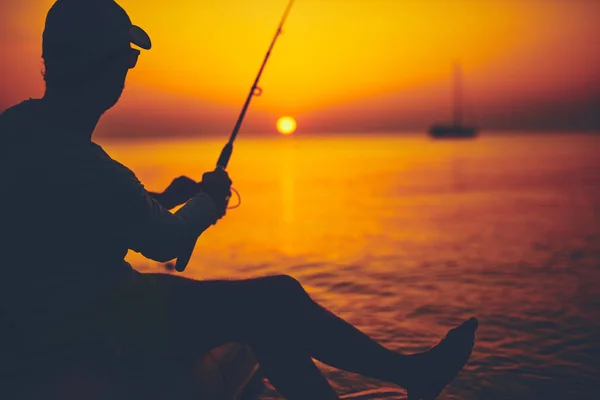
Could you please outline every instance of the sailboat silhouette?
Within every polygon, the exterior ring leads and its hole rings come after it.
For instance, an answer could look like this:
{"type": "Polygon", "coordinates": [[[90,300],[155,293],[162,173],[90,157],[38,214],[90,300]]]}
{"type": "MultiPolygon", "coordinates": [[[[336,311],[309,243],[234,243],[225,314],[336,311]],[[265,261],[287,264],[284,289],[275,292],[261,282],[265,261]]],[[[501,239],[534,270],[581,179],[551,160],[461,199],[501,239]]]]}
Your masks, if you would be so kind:
{"type": "Polygon", "coordinates": [[[452,124],[436,124],[431,127],[429,131],[430,136],[434,138],[472,138],[477,136],[478,130],[476,127],[462,125],[462,73],[460,64],[454,64],[454,97],[453,101],[454,111],[454,120],[452,124]]]}

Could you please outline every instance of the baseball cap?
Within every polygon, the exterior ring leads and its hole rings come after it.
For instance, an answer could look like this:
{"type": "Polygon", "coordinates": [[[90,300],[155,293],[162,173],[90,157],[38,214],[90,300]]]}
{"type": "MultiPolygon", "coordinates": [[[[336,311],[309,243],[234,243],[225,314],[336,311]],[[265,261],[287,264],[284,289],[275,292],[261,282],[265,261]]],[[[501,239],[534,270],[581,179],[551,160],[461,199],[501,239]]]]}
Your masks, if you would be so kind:
{"type": "Polygon", "coordinates": [[[146,50],[151,48],[151,40],[147,33],[141,28],[133,24],[124,9],[113,0],[57,0],[47,14],[43,37],[42,54],[47,68],[74,69],[81,67],[120,51],[130,49],[132,44],[146,50]]]}

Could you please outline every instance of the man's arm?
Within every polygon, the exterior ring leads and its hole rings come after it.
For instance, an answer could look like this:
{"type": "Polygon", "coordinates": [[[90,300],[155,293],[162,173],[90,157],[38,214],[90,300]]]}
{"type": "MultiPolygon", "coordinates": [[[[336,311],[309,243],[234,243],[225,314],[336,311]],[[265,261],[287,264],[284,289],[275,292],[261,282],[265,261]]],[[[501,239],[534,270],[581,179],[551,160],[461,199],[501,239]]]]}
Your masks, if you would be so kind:
{"type": "Polygon", "coordinates": [[[115,234],[123,240],[129,248],[142,254],[146,257],[159,262],[165,262],[177,258],[186,249],[182,249],[183,244],[197,239],[201,234],[218,220],[222,215],[212,198],[205,193],[199,193],[195,195],[183,206],[176,213],[172,213],[160,204],[152,195],[148,193],[132,171],[106,155],[106,159],[102,160],[103,177],[100,181],[103,187],[100,191],[105,198],[107,205],[115,214],[115,234]]]}
{"type": "Polygon", "coordinates": [[[202,193],[197,194],[175,213],[170,212],[151,196],[146,193],[141,218],[134,222],[128,231],[128,248],[141,253],[146,257],[159,262],[164,262],[172,260],[180,256],[183,250],[182,246],[192,239],[196,239],[207,229],[217,221],[217,213],[214,203],[210,197],[202,193]]]}
{"type": "Polygon", "coordinates": [[[150,196],[165,208],[167,209],[171,209],[172,208],[167,206],[167,205],[161,197],[162,193],[152,192],[148,192],[149,197],[150,196]]]}
{"type": "Polygon", "coordinates": [[[156,201],[164,208],[168,210],[169,210],[175,207],[177,205],[172,205],[174,204],[164,197],[163,193],[152,192],[148,192],[148,195],[151,197],[156,201]]]}
{"type": "Polygon", "coordinates": [[[198,183],[191,179],[185,176],[181,176],[174,179],[168,187],[162,193],[148,192],[149,195],[157,201],[165,208],[169,210],[185,203],[200,191],[198,183]]]}

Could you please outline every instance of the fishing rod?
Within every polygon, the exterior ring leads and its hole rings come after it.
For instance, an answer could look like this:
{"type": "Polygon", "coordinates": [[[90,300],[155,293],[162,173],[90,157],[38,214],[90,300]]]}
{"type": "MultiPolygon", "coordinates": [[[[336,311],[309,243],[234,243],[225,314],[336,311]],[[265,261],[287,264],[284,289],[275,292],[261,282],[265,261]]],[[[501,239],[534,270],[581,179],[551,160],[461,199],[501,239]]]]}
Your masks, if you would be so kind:
{"type": "Polygon", "coordinates": [[[288,4],[278,28],[269,48],[251,89],[247,97],[244,105],[228,142],[224,147],[217,162],[217,168],[226,169],[232,153],[233,148],[233,144],[241,127],[244,118],[252,98],[254,96],[258,97],[262,94],[262,90],[258,85],[264,69],[278,38],[283,32],[283,26],[292,7],[295,0],[291,0],[288,4]]]}
{"type": "MultiPolygon", "coordinates": [[[[253,97],[259,97],[263,91],[258,85],[261,77],[278,37],[283,33],[283,26],[293,5],[295,0],[290,0],[288,4],[272,41],[269,47],[265,57],[244,104],[233,130],[230,136],[229,140],[223,148],[221,152],[216,165],[216,169],[220,169],[225,170],[231,157],[233,150],[233,144],[241,127],[248,108],[253,97]]],[[[187,265],[194,249],[197,239],[194,239],[190,246],[177,260],[175,268],[178,272],[183,272],[187,265]]],[[[229,198],[226,200],[228,204],[229,198]]]]}

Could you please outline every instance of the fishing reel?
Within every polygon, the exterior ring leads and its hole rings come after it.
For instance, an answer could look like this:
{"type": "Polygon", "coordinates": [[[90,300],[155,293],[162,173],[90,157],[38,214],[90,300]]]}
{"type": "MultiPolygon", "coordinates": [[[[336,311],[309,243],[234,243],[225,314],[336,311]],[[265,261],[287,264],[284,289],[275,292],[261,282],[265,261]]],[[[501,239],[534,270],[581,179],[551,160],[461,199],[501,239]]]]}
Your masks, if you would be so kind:
{"type": "MultiPolygon", "coordinates": [[[[225,198],[225,202],[226,206],[225,209],[228,210],[235,209],[241,206],[241,196],[238,191],[234,188],[230,187],[229,195],[225,198]],[[237,202],[234,206],[230,206],[229,204],[232,197],[232,193],[233,195],[234,193],[237,198],[237,202]]],[[[201,181],[197,184],[199,192],[205,192],[210,198],[210,195],[203,190],[203,185],[201,181]]]]}

